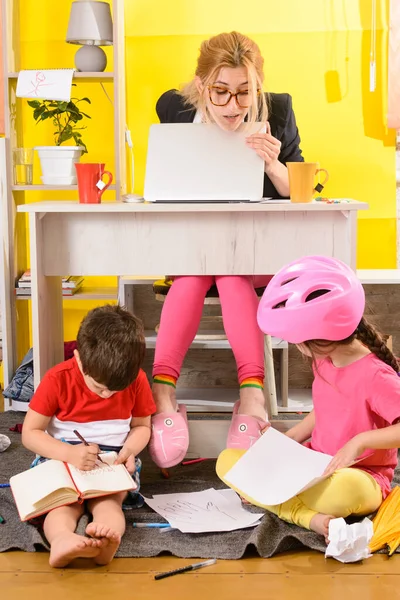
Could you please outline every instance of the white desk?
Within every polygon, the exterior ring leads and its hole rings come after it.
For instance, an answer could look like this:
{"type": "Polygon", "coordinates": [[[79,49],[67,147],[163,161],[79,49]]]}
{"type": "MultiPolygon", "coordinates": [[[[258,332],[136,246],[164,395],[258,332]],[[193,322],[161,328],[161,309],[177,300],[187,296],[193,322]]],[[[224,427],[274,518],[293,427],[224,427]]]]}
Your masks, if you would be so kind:
{"type": "Polygon", "coordinates": [[[88,205],[71,202],[54,201],[28,204],[17,207],[18,211],[30,213],[30,246],[32,281],[32,317],[35,387],[49,367],[63,360],[63,337],[61,276],[69,274],[78,275],[155,275],[161,273],[178,275],[251,274],[257,275],[274,273],[286,263],[302,255],[319,254],[336,257],[356,268],[356,220],[357,210],[369,208],[367,204],[355,202],[328,205],[320,202],[305,204],[258,203],[254,204],[145,204],[108,203],[88,205]]]}

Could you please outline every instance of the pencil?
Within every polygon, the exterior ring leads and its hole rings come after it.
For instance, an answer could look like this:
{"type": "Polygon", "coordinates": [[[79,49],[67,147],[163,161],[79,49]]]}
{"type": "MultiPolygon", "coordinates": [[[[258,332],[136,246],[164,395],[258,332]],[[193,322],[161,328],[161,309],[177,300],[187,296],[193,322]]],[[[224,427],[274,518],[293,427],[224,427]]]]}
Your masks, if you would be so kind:
{"type": "Polygon", "coordinates": [[[167,528],[171,528],[171,525],[168,523],[135,523],[134,521],[133,526],[135,528],[159,528],[163,529],[167,528]]]}
{"type": "Polygon", "coordinates": [[[216,559],[211,559],[206,561],[190,565],[170,571],[162,573],[155,575],[154,580],[158,580],[178,574],[202,568],[203,567],[209,566],[216,563],[216,559]]]}
{"type": "Polygon", "coordinates": [[[183,461],[182,464],[183,466],[188,465],[199,463],[204,461],[209,460],[206,458],[198,458],[194,459],[191,459],[183,461]]]}
{"type": "MultiPolygon", "coordinates": [[[[84,445],[88,446],[90,445],[77,430],[73,430],[73,432],[84,444],[84,445]]],[[[98,453],[97,457],[100,462],[104,464],[107,464],[101,458],[99,454],[98,453]]]]}

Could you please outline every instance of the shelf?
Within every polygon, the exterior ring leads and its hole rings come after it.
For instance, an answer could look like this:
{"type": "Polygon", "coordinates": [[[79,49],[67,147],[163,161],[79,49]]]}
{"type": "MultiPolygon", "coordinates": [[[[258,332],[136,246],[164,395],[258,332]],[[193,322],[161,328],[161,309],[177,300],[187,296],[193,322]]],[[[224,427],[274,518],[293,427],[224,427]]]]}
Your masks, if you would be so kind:
{"type": "MultiPolygon", "coordinates": [[[[113,81],[114,77],[114,72],[75,72],[73,76],[74,79],[79,79],[83,81],[89,80],[94,81],[113,81]]],[[[20,72],[8,72],[8,79],[17,79],[20,72]]]]}
{"type": "Polygon", "coordinates": [[[371,270],[357,270],[357,275],[360,280],[362,284],[400,284],[400,269],[373,269],[371,270]]]}
{"type": "MultiPolygon", "coordinates": [[[[79,186],[75,185],[53,185],[35,184],[30,185],[13,185],[12,188],[13,191],[77,191],[79,186]]],[[[112,184],[106,189],[111,190],[115,190],[117,185],[112,184]]]]}
{"type": "MultiPolygon", "coordinates": [[[[231,347],[227,339],[217,339],[217,337],[225,333],[221,330],[208,332],[212,335],[215,335],[215,339],[209,339],[207,340],[195,338],[191,344],[190,349],[212,349],[217,350],[221,349],[225,350],[229,350],[231,347]]],[[[149,349],[154,349],[158,335],[152,330],[145,330],[146,347],[149,349]]],[[[287,348],[287,343],[281,339],[273,337],[272,340],[272,349],[282,349],[287,348]]],[[[203,331],[199,335],[204,335],[207,333],[203,331]]]]}
{"type": "MultiPolygon", "coordinates": [[[[232,411],[234,404],[238,398],[238,390],[235,388],[221,388],[217,387],[209,388],[180,388],[178,386],[176,391],[177,401],[186,405],[189,412],[195,412],[208,413],[219,412],[223,413],[232,411]]],[[[311,389],[289,389],[288,407],[282,407],[279,403],[278,398],[278,413],[307,413],[311,411],[313,407],[312,402],[311,389]]]]}
{"type": "MultiPolygon", "coordinates": [[[[118,287],[84,287],[72,296],[63,296],[63,300],[118,300],[118,287]]],[[[15,295],[17,300],[32,300],[30,295],[23,296],[19,296],[15,295]]]]}

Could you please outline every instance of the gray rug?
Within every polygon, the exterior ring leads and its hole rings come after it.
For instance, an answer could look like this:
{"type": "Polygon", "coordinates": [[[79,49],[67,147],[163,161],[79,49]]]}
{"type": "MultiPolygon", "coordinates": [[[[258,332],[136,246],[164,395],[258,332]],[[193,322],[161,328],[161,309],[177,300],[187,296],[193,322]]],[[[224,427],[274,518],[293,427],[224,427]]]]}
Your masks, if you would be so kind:
{"type": "MultiPolygon", "coordinates": [[[[213,534],[184,534],[175,530],[163,532],[157,529],[133,529],[132,521],[154,522],[163,520],[146,505],[142,508],[126,511],[127,528],[117,555],[119,557],[150,557],[165,553],[187,558],[205,558],[238,559],[249,553],[256,553],[262,557],[270,557],[281,552],[307,548],[324,552],[325,545],[322,537],[293,525],[286,524],[270,513],[266,513],[260,525],[251,529],[213,534]]],[[[207,461],[188,466],[179,466],[170,470],[170,479],[164,479],[153,463],[144,454],[142,476],[142,492],[148,496],[153,494],[198,491],[212,487],[217,489],[225,487],[215,474],[215,461],[207,461]]],[[[0,515],[5,519],[5,523],[0,525],[0,552],[17,549],[31,552],[48,550],[48,545],[40,530],[32,525],[20,522],[10,489],[0,489],[0,515]]],[[[24,413],[9,412],[0,414],[0,432],[9,436],[13,445],[5,452],[0,454],[0,483],[8,483],[9,477],[28,468],[33,457],[32,453],[22,447],[20,434],[11,432],[9,428],[23,421],[24,413]]],[[[87,516],[82,516],[77,530],[82,534],[88,521],[87,516]]]]}

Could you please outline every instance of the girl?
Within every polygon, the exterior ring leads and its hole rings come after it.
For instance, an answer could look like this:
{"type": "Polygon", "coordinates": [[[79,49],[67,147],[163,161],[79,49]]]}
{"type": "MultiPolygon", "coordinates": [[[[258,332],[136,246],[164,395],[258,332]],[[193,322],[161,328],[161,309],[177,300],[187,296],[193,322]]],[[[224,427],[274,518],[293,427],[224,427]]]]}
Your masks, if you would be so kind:
{"type": "MultiPolygon", "coordinates": [[[[152,436],[149,448],[153,460],[162,468],[178,464],[185,456],[189,441],[185,406],[181,405],[178,412],[175,392],[176,384],[184,358],[197,332],[207,291],[216,284],[221,304],[224,326],[236,360],[240,387],[240,400],[235,406],[227,444],[247,449],[260,434],[266,419],[263,390],[264,371],[263,350],[263,338],[256,321],[258,299],[254,288],[265,286],[271,277],[257,278],[241,276],[190,276],[176,277],[164,303],[157,341],[153,371],[153,391],[157,412],[152,421],[152,436]]],[[[264,196],[276,198],[289,197],[289,188],[286,161],[303,161],[299,145],[300,140],[292,107],[291,97],[287,94],[264,94],[262,90],[263,78],[263,59],[257,45],[247,37],[237,32],[220,34],[202,43],[195,78],[179,92],[171,90],[163,94],[155,107],[162,123],[212,122],[229,131],[236,131],[244,120],[267,122],[267,133],[249,136],[246,143],[265,161],[264,196]]]]}
{"type": "MultiPolygon", "coordinates": [[[[400,443],[400,384],[398,362],[379,334],[363,317],[365,299],[363,287],[352,270],[339,260],[320,256],[310,256],[293,262],[279,271],[272,279],[262,298],[258,311],[258,322],[262,330],[296,344],[302,353],[311,358],[315,377],[312,389],[314,410],[302,421],[286,434],[300,444],[311,438],[307,445],[313,449],[334,456],[325,473],[331,477],[280,505],[264,507],[284,520],[315,531],[327,537],[330,519],[352,515],[366,515],[375,511],[390,491],[400,443]]],[[[217,471],[221,479],[244,452],[226,449],[218,458],[217,471]]]]}

